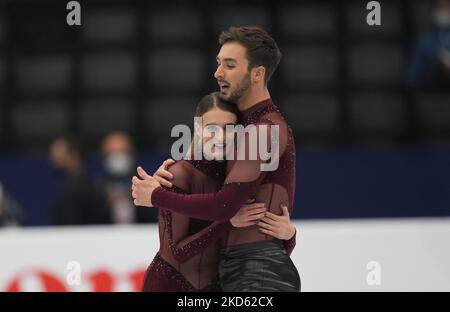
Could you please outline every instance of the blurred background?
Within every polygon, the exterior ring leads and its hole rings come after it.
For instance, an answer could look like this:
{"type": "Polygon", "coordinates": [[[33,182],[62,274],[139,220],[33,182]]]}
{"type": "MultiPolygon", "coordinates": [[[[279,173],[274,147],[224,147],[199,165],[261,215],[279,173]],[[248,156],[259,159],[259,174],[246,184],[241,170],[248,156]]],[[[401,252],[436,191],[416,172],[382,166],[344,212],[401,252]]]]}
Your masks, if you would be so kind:
{"type": "Polygon", "coordinates": [[[232,25],[257,25],[267,30],[276,40],[283,54],[283,59],[269,86],[272,96],[294,131],[297,150],[297,188],[293,218],[300,220],[368,219],[433,217],[440,218],[450,216],[450,1],[381,1],[381,26],[369,26],[366,21],[368,1],[96,1],[81,1],[81,26],[67,26],[67,1],[23,0],[0,0],[0,226],[34,226],[97,224],[128,224],[156,222],[156,212],[133,207],[129,195],[129,182],[137,163],[152,172],[170,155],[170,146],[176,139],[170,137],[171,128],[180,122],[192,126],[194,106],[202,96],[218,88],[213,75],[220,31],[232,25]]]}
{"type": "MultiPolygon", "coordinates": [[[[103,139],[112,132],[123,131],[129,136],[129,150],[134,160],[152,172],[170,153],[172,126],[181,123],[192,125],[193,108],[202,96],[217,88],[213,75],[220,31],[232,25],[257,25],[267,29],[276,39],[285,57],[269,86],[275,102],[283,112],[294,131],[298,150],[298,176],[295,218],[400,217],[450,215],[450,90],[449,65],[440,56],[450,48],[449,24],[440,26],[436,11],[449,11],[447,0],[436,6],[430,1],[386,1],[382,3],[382,26],[368,26],[366,3],[359,1],[231,1],[224,3],[209,1],[174,1],[169,4],[158,1],[81,1],[81,26],[67,26],[65,4],[58,1],[19,1],[4,1],[0,9],[0,176],[2,188],[22,211],[20,225],[49,225],[55,222],[52,210],[58,179],[52,174],[48,148],[57,137],[68,134],[83,144],[88,175],[95,178],[104,173],[106,158],[102,150],[103,139]]],[[[125,167],[128,160],[117,157],[113,161],[125,167]]]]}

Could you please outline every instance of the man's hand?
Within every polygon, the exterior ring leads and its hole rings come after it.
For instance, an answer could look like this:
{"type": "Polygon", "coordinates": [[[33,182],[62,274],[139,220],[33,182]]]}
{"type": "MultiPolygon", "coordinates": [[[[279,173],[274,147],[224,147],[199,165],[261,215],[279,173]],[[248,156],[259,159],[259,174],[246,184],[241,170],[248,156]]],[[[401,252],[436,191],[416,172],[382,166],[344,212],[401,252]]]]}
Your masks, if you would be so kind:
{"type": "Polygon", "coordinates": [[[163,163],[154,174],[153,177],[163,186],[170,188],[174,185],[169,181],[173,179],[173,175],[166,169],[176,162],[172,159],[168,159],[163,162],[163,163]]]}
{"type": "Polygon", "coordinates": [[[260,221],[258,223],[259,228],[260,226],[260,231],[265,234],[269,235],[282,240],[288,240],[293,237],[296,231],[295,226],[290,222],[290,218],[289,213],[287,206],[282,204],[281,207],[283,214],[279,216],[270,212],[267,212],[265,217],[260,221]]]}
{"type": "Polygon", "coordinates": [[[263,218],[265,215],[266,208],[264,203],[250,203],[253,201],[248,201],[246,205],[245,203],[236,214],[230,220],[231,224],[235,227],[245,227],[257,224],[257,221],[263,218]]]}
{"type": "Polygon", "coordinates": [[[152,207],[151,198],[153,191],[158,187],[160,187],[160,183],[154,178],[146,173],[142,167],[138,167],[137,172],[140,178],[133,176],[132,181],[132,196],[134,200],[134,205],[141,206],[152,207]]]}

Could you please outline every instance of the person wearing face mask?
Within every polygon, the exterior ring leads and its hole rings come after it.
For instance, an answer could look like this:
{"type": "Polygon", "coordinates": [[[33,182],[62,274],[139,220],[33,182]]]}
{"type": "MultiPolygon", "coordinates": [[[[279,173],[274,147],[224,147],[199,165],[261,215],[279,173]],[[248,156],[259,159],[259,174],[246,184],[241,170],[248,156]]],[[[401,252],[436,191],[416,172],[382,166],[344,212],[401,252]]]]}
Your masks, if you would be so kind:
{"type": "Polygon", "coordinates": [[[434,1],[432,13],[433,25],[432,30],[419,36],[414,46],[410,62],[408,77],[408,82],[411,87],[427,87],[432,86],[439,87],[450,86],[450,0],[438,0],[434,1]]]}
{"type": "Polygon", "coordinates": [[[62,136],[55,139],[51,144],[49,150],[49,156],[51,165],[59,179],[58,184],[53,213],[53,220],[55,225],[76,225],[99,224],[104,224],[108,223],[107,211],[101,190],[96,187],[95,184],[86,173],[85,166],[85,154],[83,150],[82,145],[78,139],[72,136],[62,136]]]}
{"type": "Polygon", "coordinates": [[[132,140],[126,133],[117,131],[107,134],[104,138],[102,144],[103,168],[103,174],[100,180],[101,187],[106,195],[106,199],[109,210],[110,219],[113,224],[124,224],[157,222],[157,213],[141,207],[135,207],[129,194],[129,190],[131,186],[130,180],[133,175],[135,164],[134,146],[132,140]]]}

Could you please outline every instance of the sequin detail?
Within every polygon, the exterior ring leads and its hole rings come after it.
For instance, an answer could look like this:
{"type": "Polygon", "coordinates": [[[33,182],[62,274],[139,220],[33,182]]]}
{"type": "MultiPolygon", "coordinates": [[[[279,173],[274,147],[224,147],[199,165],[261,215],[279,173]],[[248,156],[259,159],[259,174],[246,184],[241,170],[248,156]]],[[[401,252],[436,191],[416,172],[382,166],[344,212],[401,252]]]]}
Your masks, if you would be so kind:
{"type": "Polygon", "coordinates": [[[171,265],[162,258],[158,252],[146,271],[142,287],[143,291],[180,292],[217,292],[221,291],[218,278],[214,280],[208,285],[201,289],[197,289],[181,274],[171,265]]]}
{"type": "Polygon", "coordinates": [[[225,224],[218,224],[220,225],[210,227],[207,232],[202,235],[197,239],[194,240],[179,248],[176,247],[173,241],[172,214],[170,211],[162,211],[164,218],[168,235],[169,246],[175,258],[181,261],[191,258],[197,254],[201,253],[203,248],[207,246],[215,239],[219,236],[223,234],[223,231],[219,231],[227,229],[225,224]]]}
{"type": "Polygon", "coordinates": [[[213,161],[203,160],[205,159],[201,160],[186,160],[190,163],[197,169],[210,177],[215,179],[221,182],[225,179],[226,165],[226,161],[222,161],[222,162],[211,160],[213,161]]]}

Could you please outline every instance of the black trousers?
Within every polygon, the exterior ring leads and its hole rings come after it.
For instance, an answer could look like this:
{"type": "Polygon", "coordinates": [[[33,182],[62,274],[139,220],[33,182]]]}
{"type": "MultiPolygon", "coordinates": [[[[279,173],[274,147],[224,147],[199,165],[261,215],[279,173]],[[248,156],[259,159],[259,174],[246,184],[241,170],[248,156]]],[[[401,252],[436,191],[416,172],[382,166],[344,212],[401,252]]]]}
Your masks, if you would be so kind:
{"type": "Polygon", "coordinates": [[[286,253],[282,241],[278,240],[269,240],[226,247],[221,250],[221,259],[219,265],[220,284],[224,292],[230,292],[296,292],[300,291],[301,285],[300,277],[296,268],[291,259],[286,253]]]}

